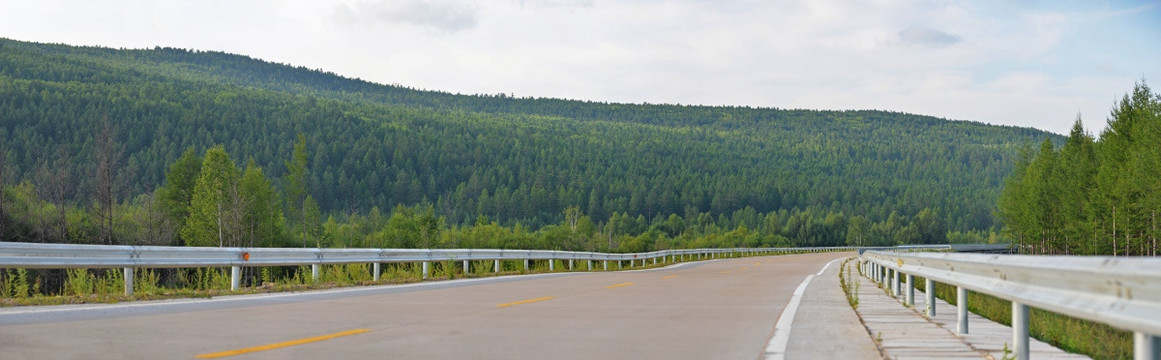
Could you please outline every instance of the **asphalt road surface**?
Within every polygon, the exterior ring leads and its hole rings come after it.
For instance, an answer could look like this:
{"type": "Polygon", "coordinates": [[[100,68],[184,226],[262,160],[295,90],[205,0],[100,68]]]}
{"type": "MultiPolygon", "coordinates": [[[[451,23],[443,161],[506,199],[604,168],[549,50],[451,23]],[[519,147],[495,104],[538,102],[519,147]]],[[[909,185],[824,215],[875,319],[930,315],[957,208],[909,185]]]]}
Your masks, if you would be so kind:
{"type": "Polygon", "coordinates": [[[219,357],[231,359],[288,359],[423,358],[446,359],[576,358],[755,359],[765,351],[776,322],[803,279],[820,271],[827,263],[854,253],[830,253],[714,260],[681,264],[666,268],[618,272],[566,273],[459,280],[288,294],[252,295],[205,299],[96,305],[0,309],[0,359],[185,359],[219,357]]]}

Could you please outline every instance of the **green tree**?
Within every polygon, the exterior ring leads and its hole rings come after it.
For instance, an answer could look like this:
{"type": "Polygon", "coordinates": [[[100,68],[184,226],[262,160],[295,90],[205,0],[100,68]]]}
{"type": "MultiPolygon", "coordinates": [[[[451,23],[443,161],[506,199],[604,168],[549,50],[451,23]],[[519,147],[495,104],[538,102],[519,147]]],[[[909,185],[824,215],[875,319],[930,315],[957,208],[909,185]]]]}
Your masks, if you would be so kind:
{"type": "MultiPolygon", "coordinates": [[[[202,159],[198,156],[194,147],[189,147],[180,158],[171,164],[165,178],[166,185],[158,190],[159,201],[160,205],[173,224],[178,229],[183,229],[190,212],[190,205],[196,182],[199,176],[202,166],[202,159]]],[[[185,245],[185,240],[178,235],[177,245],[185,245]]]]}
{"type": "Polygon", "coordinates": [[[869,245],[871,222],[862,216],[853,216],[849,222],[846,237],[846,246],[865,246],[869,245]]]}
{"type": "Polygon", "coordinates": [[[301,236],[302,247],[306,247],[307,235],[308,230],[305,224],[305,201],[308,195],[307,172],[306,138],[304,134],[300,133],[297,138],[291,160],[286,161],[287,171],[284,188],[287,211],[294,216],[300,230],[302,230],[298,232],[301,236]]]}
{"type": "Polygon", "coordinates": [[[238,178],[238,170],[223,147],[219,145],[206,150],[201,170],[197,179],[191,201],[190,215],[181,233],[187,244],[193,246],[224,246],[230,230],[228,207],[233,201],[232,196],[236,194],[236,189],[238,178]]]}
{"type": "Polygon", "coordinates": [[[1066,254],[1097,254],[1095,242],[1096,238],[1092,233],[1093,230],[1089,200],[1094,184],[1094,178],[1097,168],[1094,138],[1085,131],[1079,114],[1060,153],[1059,168],[1053,181],[1061,185],[1062,191],[1057,205],[1060,216],[1062,242],[1063,248],[1056,249],[1066,254]]]}
{"type": "Polygon", "coordinates": [[[1005,230],[1017,240],[1017,247],[1020,247],[1029,236],[1030,230],[1033,226],[1033,221],[1035,214],[1031,197],[1032,186],[1028,182],[1027,176],[1033,155],[1030,148],[1025,147],[1021,151],[1021,155],[1012,173],[1007,178],[997,201],[997,215],[1006,225],[1005,230]]]}
{"type": "Polygon", "coordinates": [[[303,202],[302,211],[302,222],[300,225],[303,230],[303,235],[304,239],[314,239],[317,247],[321,248],[321,240],[319,236],[319,232],[322,219],[322,213],[317,203],[311,195],[307,195],[303,202]]]}
{"type": "Polygon", "coordinates": [[[1145,184],[1152,179],[1135,177],[1140,170],[1134,168],[1133,157],[1144,155],[1140,152],[1150,140],[1141,137],[1147,134],[1149,123],[1157,121],[1157,100],[1145,83],[1138,83],[1131,94],[1126,94],[1113,110],[1106,128],[1101,135],[1097,150],[1100,163],[1096,176],[1093,200],[1095,222],[1105,238],[1111,240],[1101,251],[1113,255],[1128,254],[1145,231],[1146,210],[1142,208],[1145,184]]]}
{"type": "Polygon", "coordinates": [[[245,205],[243,229],[249,240],[248,246],[273,247],[281,244],[283,221],[283,214],[278,199],[269,181],[265,176],[263,170],[250,159],[240,181],[240,194],[245,200],[240,203],[245,205]]]}

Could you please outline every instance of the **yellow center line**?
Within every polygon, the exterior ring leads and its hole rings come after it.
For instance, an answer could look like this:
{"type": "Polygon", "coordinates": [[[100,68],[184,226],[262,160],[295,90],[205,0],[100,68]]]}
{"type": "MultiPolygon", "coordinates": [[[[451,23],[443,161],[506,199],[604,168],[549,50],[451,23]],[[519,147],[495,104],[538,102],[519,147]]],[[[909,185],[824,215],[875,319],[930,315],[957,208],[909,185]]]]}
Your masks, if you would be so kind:
{"type": "Polygon", "coordinates": [[[752,263],[754,264],[752,265],[757,266],[762,264],[761,262],[752,263]]]}
{"type": "Polygon", "coordinates": [[[543,297],[524,300],[508,303],[499,304],[496,306],[502,308],[511,306],[531,303],[541,301],[549,300],[555,298],[552,296],[547,296],[543,297]]]}
{"type": "Polygon", "coordinates": [[[748,267],[743,267],[737,270],[741,271],[744,271],[748,269],[748,267]]]}
{"type": "Polygon", "coordinates": [[[663,279],[668,279],[677,277],[680,275],[668,275],[670,276],[665,276],[661,278],[663,279]]]}
{"type": "Polygon", "coordinates": [[[217,358],[239,355],[249,353],[276,349],[286,347],[311,343],[346,336],[354,335],[364,333],[371,331],[370,329],[356,329],[347,331],[325,335],[283,342],[275,343],[253,347],[210,353],[196,355],[196,358],[206,359],[217,358]]]}
{"type": "Polygon", "coordinates": [[[634,282],[625,282],[627,283],[613,284],[615,285],[606,286],[606,289],[609,289],[634,285],[634,282]]]}
{"type": "Polygon", "coordinates": [[[732,272],[728,270],[725,271],[721,271],[722,274],[729,274],[732,272]]]}

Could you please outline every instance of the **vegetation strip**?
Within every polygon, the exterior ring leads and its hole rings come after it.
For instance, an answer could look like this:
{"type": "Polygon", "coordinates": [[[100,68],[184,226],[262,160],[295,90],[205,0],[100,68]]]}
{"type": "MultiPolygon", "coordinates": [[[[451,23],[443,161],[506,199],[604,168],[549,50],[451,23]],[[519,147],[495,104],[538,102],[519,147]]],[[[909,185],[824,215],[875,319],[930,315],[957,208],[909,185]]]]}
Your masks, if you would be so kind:
{"type": "Polygon", "coordinates": [[[636,284],[633,282],[625,282],[627,283],[613,284],[615,285],[606,286],[606,289],[610,289],[615,288],[630,286],[636,284]]]}
{"type": "Polygon", "coordinates": [[[327,340],[336,338],[364,333],[371,331],[370,329],[355,329],[342,332],[319,336],[258,346],[212,353],[200,354],[195,357],[197,358],[204,359],[219,358],[275,349],[305,344],[327,340]]]}
{"type": "Polygon", "coordinates": [[[553,296],[547,296],[543,297],[524,300],[508,303],[498,304],[497,307],[503,308],[518,305],[526,304],[541,301],[550,300],[554,298],[553,296]]]}

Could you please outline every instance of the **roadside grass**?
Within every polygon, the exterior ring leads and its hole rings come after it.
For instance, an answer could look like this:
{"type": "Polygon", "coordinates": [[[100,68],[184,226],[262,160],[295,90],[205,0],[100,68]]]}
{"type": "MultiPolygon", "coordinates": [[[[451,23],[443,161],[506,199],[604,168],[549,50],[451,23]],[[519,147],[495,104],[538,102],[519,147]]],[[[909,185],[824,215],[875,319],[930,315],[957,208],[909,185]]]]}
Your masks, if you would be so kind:
{"type": "MultiPolygon", "coordinates": [[[[1068,352],[1086,355],[1096,359],[1131,359],[1133,346],[1132,332],[1117,329],[1110,326],[1046,311],[1030,307],[1029,318],[1029,332],[1031,336],[1068,352]]],[[[969,311],[1007,326],[1011,326],[1011,302],[991,296],[969,291],[968,300],[969,311]]],[[[956,287],[936,282],[935,296],[956,306],[956,287]]],[[[924,292],[925,280],[916,276],[916,288],[924,292]]]]}
{"type": "Polygon", "coordinates": [[[852,269],[846,264],[856,258],[852,257],[844,260],[841,265],[838,272],[839,280],[841,286],[847,300],[852,309],[858,310],[859,300],[858,293],[861,285],[861,281],[859,277],[852,277],[852,269]]]}

